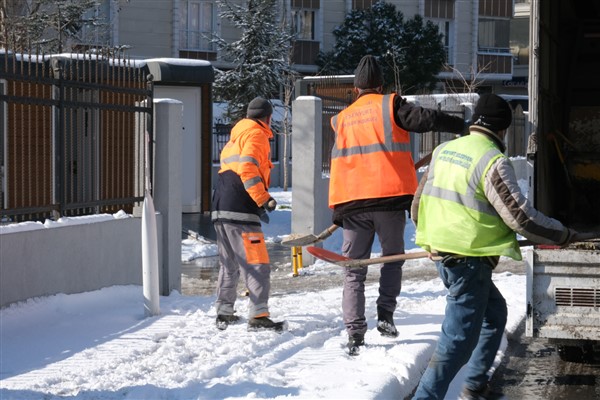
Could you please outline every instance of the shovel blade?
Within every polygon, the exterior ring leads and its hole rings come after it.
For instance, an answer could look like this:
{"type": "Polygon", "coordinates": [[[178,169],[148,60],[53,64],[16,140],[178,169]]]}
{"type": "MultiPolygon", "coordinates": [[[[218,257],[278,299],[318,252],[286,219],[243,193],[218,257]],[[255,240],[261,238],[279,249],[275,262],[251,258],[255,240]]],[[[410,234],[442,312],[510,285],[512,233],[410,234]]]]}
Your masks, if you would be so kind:
{"type": "Polygon", "coordinates": [[[286,239],[282,240],[281,245],[291,247],[301,247],[310,245],[315,243],[319,241],[319,239],[316,235],[312,234],[290,234],[286,239]]]}
{"type": "Polygon", "coordinates": [[[307,250],[310,254],[321,260],[335,264],[337,264],[341,262],[345,262],[352,261],[352,259],[331,251],[322,248],[316,247],[308,247],[307,250]]]}

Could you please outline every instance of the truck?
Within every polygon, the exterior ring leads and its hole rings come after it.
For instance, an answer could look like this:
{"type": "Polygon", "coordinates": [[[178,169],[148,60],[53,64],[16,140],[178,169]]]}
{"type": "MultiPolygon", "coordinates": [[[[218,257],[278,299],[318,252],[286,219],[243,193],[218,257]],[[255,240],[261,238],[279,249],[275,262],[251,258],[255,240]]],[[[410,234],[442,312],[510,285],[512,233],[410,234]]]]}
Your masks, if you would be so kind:
{"type": "MultiPolygon", "coordinates": [[[[530,26],[529,103],[529,120],[533,133],[530,137],[527,154],[529,169],[529,198],[538,210],[580,232],[600,232],[600,3],[593,1],[551,0],[531,0],[530,26]]],[[[556,347],[561,360],[575,362],[597,362],[600,343],[600,239],[573,242],[566,246],[535,246],[526,253],[526,337],[545,338],[556,347]]]]}

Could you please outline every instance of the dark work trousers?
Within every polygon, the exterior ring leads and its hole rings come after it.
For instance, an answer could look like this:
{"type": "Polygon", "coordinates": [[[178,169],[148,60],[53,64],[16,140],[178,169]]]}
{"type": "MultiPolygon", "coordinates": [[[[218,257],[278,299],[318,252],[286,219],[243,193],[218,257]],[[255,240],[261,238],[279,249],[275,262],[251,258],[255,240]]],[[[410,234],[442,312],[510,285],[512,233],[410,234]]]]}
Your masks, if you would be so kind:
{"type": "Polygon", "coordinates": [[[234,306],[237,296],[237,288],[239,280],[241,274],[249,293],[248,318],[269,315],[268,304],[270,285],[270,274],[271,270],[266,245],[261,227],[257,225],[237,224],[217,221],[214,225],[216,233],[220,267],[217,284],[217,293],[216,310],[218,315],[232,315],[234,311],[234,306]]]}
{"type": "MultiPolygon", "coordinates": [[[[343,242],[342,249],[343,255],[355,259],[370,258],[372,245],[376,233],[382,247],[382,256],[404,254],[404,231],[406,219],[405,211],[379,211],[375,212],[366,212],[343,218],[343,242]]],[[[350,337],[355,333],[365,333],[367,329],[367,324],[365,316],[365,283],[368,266],[355,268],[348,268],[345,273],[342,304],[344,324],[350,337]]],[[[397,298],[401,289],[402,269],[403,261],[383,264],[380,271],[378,306],[391,312],[395,310],[397,303],[397,298]]]]}

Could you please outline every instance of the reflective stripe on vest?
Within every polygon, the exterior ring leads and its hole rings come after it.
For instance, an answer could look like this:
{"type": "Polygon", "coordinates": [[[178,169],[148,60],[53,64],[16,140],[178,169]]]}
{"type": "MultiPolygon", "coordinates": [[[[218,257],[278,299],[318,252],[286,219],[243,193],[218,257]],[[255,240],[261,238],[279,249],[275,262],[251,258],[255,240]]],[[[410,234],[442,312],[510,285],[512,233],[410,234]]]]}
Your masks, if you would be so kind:
{"type": "MultiPolygon", "coordinates": [[[[433,158],[430,165],[427,183],[432,183],[426,185],[423,190],[423,194],[454,202],[479,212],[494,216],[498,215],[496,211],[487,199],[483,200],[477,199],[475,195],[480,181],[481,181],[491,161],[498,157],[498,149],[489,149],[479,161],[472,172],[467,187],[465,194],[436,186],[433,185],[435,174],[435,166],[437,157],[433,158]]],[[[445,157],[443,149],[447,143],[440,145],[439,150],[436,154],[443,153],[438,156],[445,157]]]]}
{"type": "MultiPolygon", "coordinates": [[[[383,95],[382,100],[383,130],[385,139],[384,143],[376,143],[365,146],[355,146],[347,148],[338,148],[334,144],[332,151],[332,159],[359,154],[366,154],[383,151],[390,152],[410,152],[410,142],[393,142],[393,135],[392,121],[387,116],[391,114],[391,110],[390,105],[391,95],[383,95]]],[[[338,114],[332,118],[332,125],[336,131],[338,114]]]]}
{"type": "Polygon", "coordinates": [[[507,226],[487,199],[484,192],[484,180],[488,170],[497,159],[504,156],[489,139],[475,134],[453,141],[447,142],[437,147],[432,158],[426,183],[420,199],[416,244],[429,251],[434,250],[470,256],[507,256],[517,260],[522,259],[515,233],[507,226]]]}
{"type": "Polygon", "coordinates": [[[408,132],[395,125],[393,111],[394,95],[368,94],[360,97],[349,107],[332,118],[331,123],[336,135],[332,152],[330,180],[329,203],[330,207],[353,200],[390,197],[414,194],[417,184],[416,175],[410,149],[410,137],[408,132]]]}

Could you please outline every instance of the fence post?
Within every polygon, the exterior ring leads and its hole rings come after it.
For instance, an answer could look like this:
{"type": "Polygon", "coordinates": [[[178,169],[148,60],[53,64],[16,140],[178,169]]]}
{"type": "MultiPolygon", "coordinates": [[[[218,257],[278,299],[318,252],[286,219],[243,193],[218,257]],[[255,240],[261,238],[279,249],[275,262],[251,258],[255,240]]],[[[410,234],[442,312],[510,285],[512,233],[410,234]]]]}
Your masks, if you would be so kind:
{"type": "MultiPolygon", "coordinates": [[[[293,202],[291,228],[292,233],[307,234],[318,234],[331,225],[331,212],[328,205],[329,178],[323,176],[322,167],[323,154],[322,115],[322,99],[312,96],[300,96],[293,102],[292,123],[292,135],[293,160],[292,164],[293,202]]],[[[315,262],[314,257],[307,255],[303,260],[303,264],[309,265],[315,262]]]]}
{"type": "Polygon", "coordinates": [[[161,279],[161,295],[169,295],[172,290],[181,291],[181,253],[182,207],[181,191],[182,179],[182,164],[181,160],[182,146],[182,125],[183,103],[177,100],[154,98],[154,121],[153,125],[155,141],[154,148],[154,172],[153,193],[154,203],[157,213],[161,213],[161,221],[159,237],[159,250],[162,249],[162,254],[159,253],[159,263],[161,279]]]}

